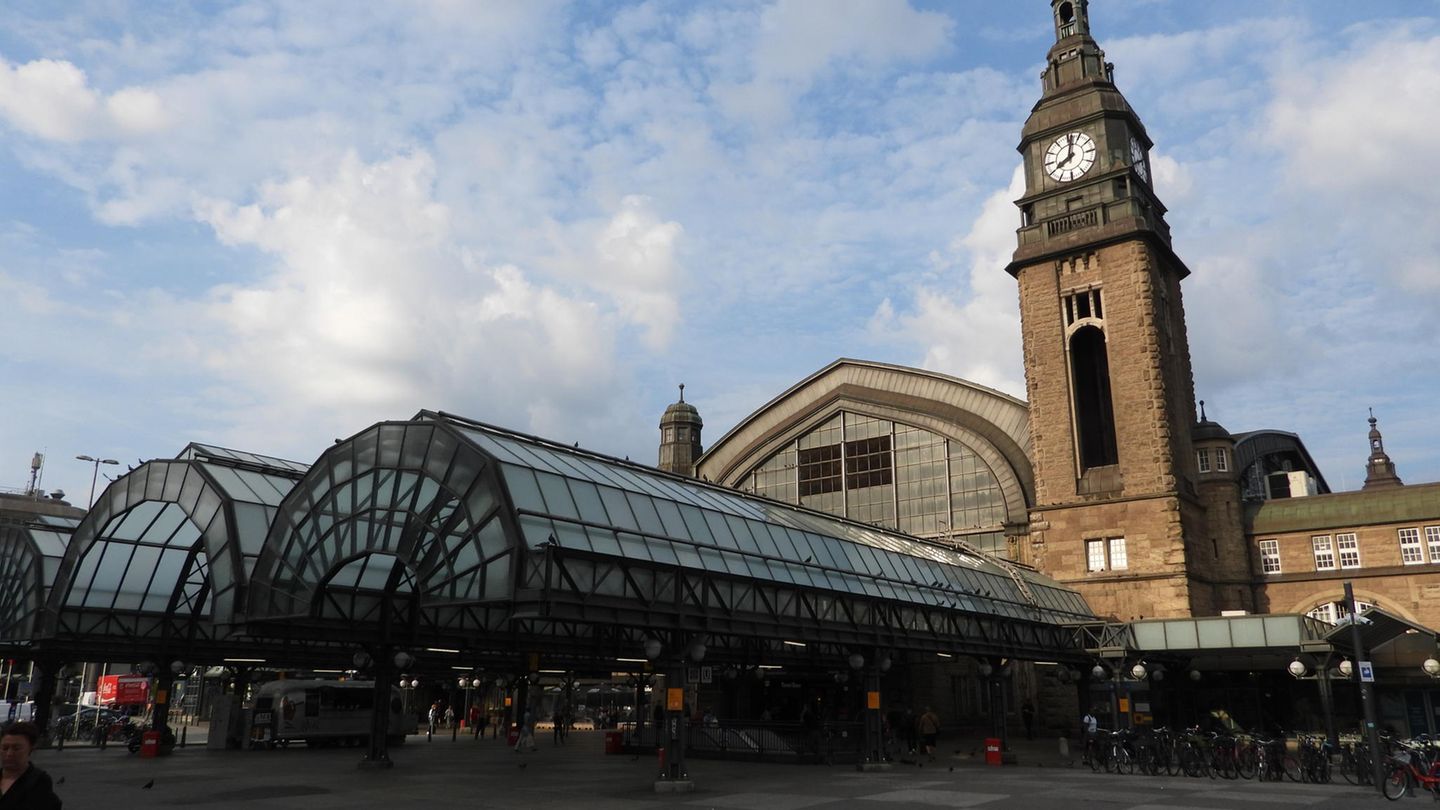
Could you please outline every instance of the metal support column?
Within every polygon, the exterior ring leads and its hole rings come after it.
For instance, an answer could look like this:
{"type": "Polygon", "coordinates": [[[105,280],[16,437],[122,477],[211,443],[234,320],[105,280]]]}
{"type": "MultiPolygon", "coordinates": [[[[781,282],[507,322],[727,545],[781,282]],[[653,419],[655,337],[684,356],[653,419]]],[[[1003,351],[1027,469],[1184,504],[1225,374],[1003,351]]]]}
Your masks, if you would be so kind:
{"type": "Polygon", "coordinates": [[[666,701],[665,724],[662,734],[665,753],[665,766],[660,778],[670,781],[689,779],[685,759],[685,748],[689,721],[683,700],[686,683],[685,665],[683,661],[671,666],[666,674],[666,701]]]}
{"type": "Polygon", "coordinates": [[[388,754],[389,719],[391,698],[391,683],[396,674],[392,661],[394,652],[389,646],[380,646],[374,651],[373,666],[373,700],[368,749],[358,766],[364,769],[386,769],[394,766],[388,754]]]}
{"type": "Polygon", "coordinates": [[[1351,582],[1347,580],[1344,584],[1344,595],[1350,611],[1351,634],[1354,659],[1353,675],[1360,689],[1366,735],[1370,747],[1374,784],[1378,790],[1383,792],[1384,784],[1383,769],[1384,753],[1380,745],[1377,723],[1376,700],[1372,681],[1364,681],[1362,662],[1366,661],[1359,621],[1359,611],[1355,601],[1351,582]]]}

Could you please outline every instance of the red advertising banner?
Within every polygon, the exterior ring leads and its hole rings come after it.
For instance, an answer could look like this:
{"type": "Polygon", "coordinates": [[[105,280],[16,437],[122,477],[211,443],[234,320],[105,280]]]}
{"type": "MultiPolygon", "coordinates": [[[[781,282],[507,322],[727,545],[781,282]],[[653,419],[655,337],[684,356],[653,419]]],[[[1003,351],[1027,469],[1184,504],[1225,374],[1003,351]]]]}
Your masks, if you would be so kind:
{"type": "Polygon", "coordinates": [[[133,704],[145,704],[149,702],[149,680],[143,675],[110,675],[100,677],[97,688],[97,698],[99,703],[128,705],[133,704]]]}

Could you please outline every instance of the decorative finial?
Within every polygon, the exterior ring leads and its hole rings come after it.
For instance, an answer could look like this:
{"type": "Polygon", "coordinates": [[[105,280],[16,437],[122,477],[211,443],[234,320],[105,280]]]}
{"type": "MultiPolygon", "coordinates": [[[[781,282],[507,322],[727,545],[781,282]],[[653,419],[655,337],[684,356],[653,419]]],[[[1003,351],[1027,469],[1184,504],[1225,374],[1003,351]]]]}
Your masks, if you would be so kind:
{"type": "Polygon", "coordinates": [[[1205,401],[1200,399],[1199,403],[1201,412],[1201,422],[1208,420],[1205,413],[1205,401]]]}
{"type": "Polygon", "coordinates": [[[684,394],[685,384],[679,384],[680,398],[679,402],[684,403],[684,394]]]}
{"type": "Polygon", "coordinates": [[[1377,420],[1374,416],[1373,411],[1373,407],[1366,408],[1369,412],[1369,417],[1368,422],[1373,429],[1377,425],[1377,420]]]}

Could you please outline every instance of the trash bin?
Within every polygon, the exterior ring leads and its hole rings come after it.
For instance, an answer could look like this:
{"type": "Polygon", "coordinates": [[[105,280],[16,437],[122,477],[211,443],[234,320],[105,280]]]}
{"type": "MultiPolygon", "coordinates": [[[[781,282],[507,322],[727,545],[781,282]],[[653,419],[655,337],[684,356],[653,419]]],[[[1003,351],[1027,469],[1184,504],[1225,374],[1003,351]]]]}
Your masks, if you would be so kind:
{"type": "Polygon", "coordinates": [[[623,739],[621,731],[606,731],[604,739],[604,750],[606,754],[618,754],[622,753],[623,747],[623,739]]]}
{"type": "Polygon", "coordinates": [[[140,756],[146,758],[153,758],[158,756],[161,736],[159,731],[143,731],[140,752],[140,756]]]}
{"type": "Polygon", "coordinates": [[[507,733],[507,745],[513,747],[517,745],[520,737],[520,730],[517,728],[511,728],[507,733]]]}
{"type": "Polygon", "coordinates": [[[984,742],[985,750],[985,761],[987,765],[995,766],[999,766],[1003,764],[1002,743],[999,738],[986,738],[984,742]]]}

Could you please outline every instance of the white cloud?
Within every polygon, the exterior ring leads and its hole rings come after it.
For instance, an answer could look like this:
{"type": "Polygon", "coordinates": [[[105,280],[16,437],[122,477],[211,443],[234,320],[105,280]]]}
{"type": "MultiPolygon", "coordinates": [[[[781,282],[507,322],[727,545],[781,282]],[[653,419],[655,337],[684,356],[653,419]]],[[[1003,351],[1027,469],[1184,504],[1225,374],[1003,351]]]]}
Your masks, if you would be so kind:
{"type": "Polygon", "coordinates": [[[143,134],[158,131],[169,124],[158,96],[144,88],[125,88],[105,98],[90,88],[85,73],[67,60],[39,59],[14,67],[0,58],[0,115],[14,127],[35,136],[53,141],[72,142],[91,138],[143,134]]]}
{"type": "MultiPolygon", "coordinates": [[[[615,332],[623,320],[598,303],[533,281],[517,266],[483,267],[452,230],[450,212],[434,200],[435,167],[428,153],[415,153],[371,164],[347,155],[329,175],[297,177],[263,187],[256,202],[244,206],[210,200],[196,212],[226,244],[255,247],[275,257],[274,271],[254,283],[227,285],[212,294],[208,312],[228,337],[205,347],[206,363],[219,374],[251,391],[264,391],[271,410],[324,413],[329,421],[342,414],[361,422],[428,406],[467,410],[513,424],[531,422],[534,414],[567,411],[578,397],[611,386],[615,332]]],[[[657,272],[652,255],[618,259],[641,280],[657,272]]],[[[241,424],[260,429],[246,414],[235,414],[241,424]]],[[[634,245],[654,248],[642,232],[634,245]]]]}
{"type": "Polygon", "coordinates": [[[954,21],[942,14],[915,10],[904,0],[834,0],[822,4],[799,0],[779,0],[760,13],[746,78],[713,83],[711,91],[732,116],[770,127],[788,120],[791,100],[807,91],[824,72],[835,70],[871,71],[893,62],[915,62],[933,56],[948,46],[954,21]]]}
{"type": "Polygon", "coordinates": [[[913,303],[897,313],[889,299],[876,311],[871,327],[898,339],[924,347],[922,367],[950,374],[1023,397],[1025,388],[1021,360],[1017,281],[1004,271],[1014,251],[1018,214],[1013,202],[1024,193],[1023,169],[1016,167],[1008,187],[989,196],[968,233],[954,241],[951,256],[937,257],[945,286],[927,285],[915,290],[913,303]],[[969,265],[959,279],[951,271],[960,261],[969,265]]]}

